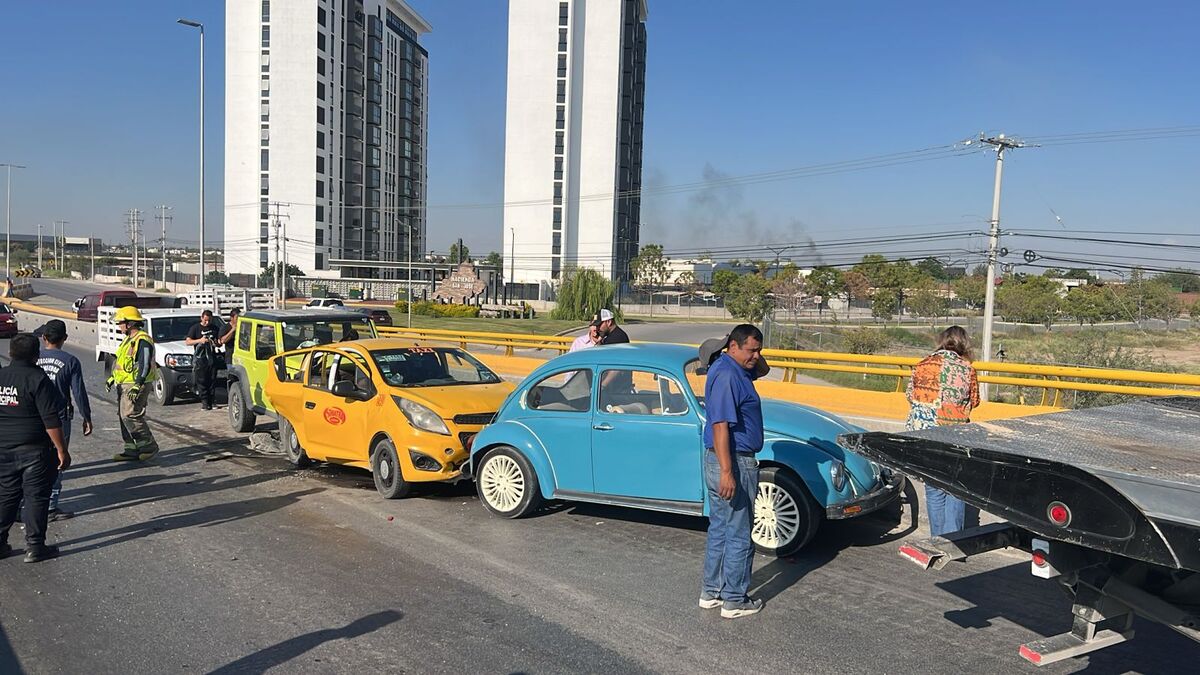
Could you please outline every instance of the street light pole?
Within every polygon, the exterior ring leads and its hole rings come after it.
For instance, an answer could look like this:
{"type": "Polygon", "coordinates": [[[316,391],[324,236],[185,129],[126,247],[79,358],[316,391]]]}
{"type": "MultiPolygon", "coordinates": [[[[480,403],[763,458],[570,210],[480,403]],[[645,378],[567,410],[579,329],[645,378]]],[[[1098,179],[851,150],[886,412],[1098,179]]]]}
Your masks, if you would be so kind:
{"type": "Polygon", "coordinates": [[[42,224],[38,223],[37,257],[38,261],[37,265],[39,270],[43,270],[42,249],[42,224]]]}
{"type": "Polygon", "coordinates": [[[180,17],[177,22],[183,25],[199,29],[199,58],[200,62],[199,99],[200,110],[199,115],[200,167],[200,191],[199,217],[200,221],[199,256],[199,290],[205,290],[205,183],[204,179],[205,169],[204,124],[204,27],[202,23],[180,17]]]}
{"type": "Polygon", "coordinates": [[[11,173],[13,168],[22,169],[27,168],[26,166],[9,163],[0,163],[0,166],[6,167],[7,171],[6,204],[6,246],[5,251],[6,273],[6,279],[11,279],[11,173]]]}
{"type": "MultiPolygon", "coordinates": [[[[982,348],[982,361],[990,361],[993,334],[996,268],[1001,231],[999,226],[1000,218],[1000,203],[1004,153],[1006,149],[1024,147],[1023,143],[1016,139],[1008,138],[1001,134],[995,137],[979,139],[981,143],[994,146],[997,154],[996,160],[992,216],[990,221],[989,238],[989,246],[985,295],[984,330],[982,348]]],[[[984,401],[988,400],[988,384],[980,384],[980,398],[984,401]]]]}

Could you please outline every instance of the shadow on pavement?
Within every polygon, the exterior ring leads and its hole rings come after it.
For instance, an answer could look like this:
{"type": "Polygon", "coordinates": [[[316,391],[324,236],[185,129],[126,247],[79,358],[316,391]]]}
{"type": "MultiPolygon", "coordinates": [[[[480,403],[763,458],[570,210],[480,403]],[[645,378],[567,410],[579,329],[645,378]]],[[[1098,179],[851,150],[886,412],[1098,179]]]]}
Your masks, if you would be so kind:
{"type": "Polygon", "coordinates": [[[80,489],[64,490],[63,504],[78,515],[92,515],[143,504],[262,484],[288,474],[281,472],[251,474],[229,479],[228,475],[193,477],[198,475],[194,472],[165,474],[137,474],[114,482],[88,485],[80,489]]]}
{"type": "MultiPolygon", "coordinates": [[[[197,461],[218,452],[245,448],[245,439],[239,438],[203,443],[161,451],[158,455],[148,462],[120,462],[107,458],[74,465],[64,475],[67,481],[75,479],[121,472],[150,467],[175,467],[197,461]]],[[[114,450],[114,454],[120,450],[119,446],[114,450]]]]}
{"type": "Polygon", "coordinates": [[[5,673],[13,675],[21,675],[25,672],[22,668],[20,663],[2,626],[0,626],[0,673],[5,673]]]}
{"type": "MultiPolygon", "coordinates": [[[[1036,634],[1030,640],[1059,634],[1070,630],[1072,621],[1072,599],[1054,582],[1031,576],[1029,562],[1024,562],[935,584],[939,588],[973,604],[970,608],[945,612],[944,619],[958,626],[946,626],[943,630],[981,630],[992,626],[995,620],[1015,624],[1036,634]]],[[[1178,657],[1187,654],[1197,655],[1195,643],[1164,626],[1139,619],[1134,623],[1135,637],[1131,640],[1064,663],[1081,665],[1079,672],[1111,673],[1124,672],[1138,672],[1150,675],[1182,672],[1178,657]]],[[[1019,644],[1012,644],[1013,666],[1028,665],[1018,654],[1019,644]]],[[[932,631],[939,620],[931,615],[928,628],[932,631]]]]}
{"type": "Polygon", "coordinates": [[[274,511],[298,502],[301,497],[324,492],[325,488],[311,488],[282,495],[216,504],[156,517],[146,521],[57,543],[62,551],[62,555],[72,555],[133,541],[156,533],[198,526],[205,527],[230,523],[274,511]]]}
{"type": "Polygon", "coordinates": [[[402,619],[403,613],[393,610],[385,610],[359,619],[339,629],[323,629],[304,634],[281,642],[244,657],[212,671],[211,675],[230,675],[236,673],[262,673],[275,666],[283,664],[327,642],[350,639],[370,633],[402,619]]]}

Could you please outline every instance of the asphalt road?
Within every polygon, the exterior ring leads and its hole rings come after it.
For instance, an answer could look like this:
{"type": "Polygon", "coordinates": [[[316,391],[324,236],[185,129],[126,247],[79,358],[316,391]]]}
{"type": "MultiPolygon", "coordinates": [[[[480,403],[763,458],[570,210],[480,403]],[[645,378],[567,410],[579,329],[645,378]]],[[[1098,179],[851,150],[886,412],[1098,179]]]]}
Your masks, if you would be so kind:
{"type": "MultiPolygon", "coordinates": [[[[468,484],[427,486],[410,499],[389,502],[377,497],[367,473],[323,467],[294,472],[282,460],[250,451],[246,437],[229,432],[224,409],[206,412],[189,403],[150,411],[163,454],[151,464],[132,466],[108,460],[120,444],[112,396],[102,391],[100,367],[86,358],[91,345],[67,343],[84,362],[98,430],[89,439],[76,434],[62,505],[79,516],[51,526],[51,540],[63,547],[60,559],[26,566],[15,555],[0,562],[0,673],[123,672],[259,672],[280,665],[279,672],[700,672],[704,671],[834,673],[922,672],[1030,672],[1034,669],[1016,655],[1019,643],[1068,629],[1070,600],[1050,582],[1031,577],[1028,562],[1003,554],[984,556],[938,573],[926,573],[897,556],[886,518],[826,525],[804,554],[790,560],[756,559],[753,592],[768,602],[759,616],[730,621],[696,607],[705,520],[593,506],[552,506],[525,520],[507,521],[487,516],[468,484]]],[[[1196,645],[1169,631],[1143,622],[1137,640],[1038,672],[1179,672],[1181,660],[1199,655],[1196,645]]]]}

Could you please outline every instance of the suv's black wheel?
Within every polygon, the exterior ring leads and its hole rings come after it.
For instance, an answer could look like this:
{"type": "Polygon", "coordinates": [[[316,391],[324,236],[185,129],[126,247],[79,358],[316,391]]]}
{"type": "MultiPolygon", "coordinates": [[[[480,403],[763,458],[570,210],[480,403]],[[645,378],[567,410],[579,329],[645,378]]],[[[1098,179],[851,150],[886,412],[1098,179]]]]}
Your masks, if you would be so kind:
{"type": "Polygon", "coordinates": [[[280,444],[286,458],[297,468],[303,468],[309,465],[310,461],[299,441],[293,425],[285,418],[280,416],[279,420],[280,438],[280,444]]]}
{"type": "Polygon", "coordinates": [[[533,511],[542,501],[536,473],[526,458],[514,448],[502,446],[489,451],[480,461],[476,481],[478,494],[481,502],[490,513],[504,518],[518,518],[533,511]]]}
{"type": "Polygon", "coordinates": [[[155,381],[153,391],[156,403],[161,406],[168,406],[174,401],[175,393],[175,386],[160,374],[160,377],[155,381]]]}
{"type": "Polygon", "coordinates": [[[235,432],[244,433],[252,431],[255,427],[256,415],[249,409],[239,382],[234,380],[229,382],[228,397],[228,407],[229,419],[231,426],[235,432]]]}
{"type": "Polygon", "coordinates": [[[815,534],[821,521],[821,513],[815,501],[801,480],[788,470],[774,467],[760,469],[758,489],[754,504],[752,539],[757,550],[762,553],[779,557],[787,557],[797,552],[810,541],[815,534]]]}
{"type": "Polygon", "coordinates": [[[404,479],[394,444],[386,437],[377,442],[373,449],[371,456],[372,472],[376,488],[385,499],[396,499],[406,497],[411,490],[412,484],[404,479]]]}

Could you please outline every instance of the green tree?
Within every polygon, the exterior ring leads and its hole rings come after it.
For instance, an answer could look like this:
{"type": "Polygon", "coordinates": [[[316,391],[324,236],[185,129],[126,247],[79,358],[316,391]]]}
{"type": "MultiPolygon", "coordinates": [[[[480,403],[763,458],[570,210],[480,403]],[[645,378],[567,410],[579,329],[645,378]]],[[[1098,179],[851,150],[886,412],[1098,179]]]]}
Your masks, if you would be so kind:
{"type": "Polygon", "coordinates": [[[725,306],[732,316],[751,323],[760,323],[763,318],[773,307],[772,300],[769,295],[770,285],[766,279],[756,273],[740,276],[725,297],[725,306]]]}
{"type": "Polygon", "coordinates": [[[1095,278],[1088,270],[1080,268],[1072,268],[1063,274],[1063,278],[1091,280],[1095,278]]]}
{"type": "Polygon", "coordinates": [[[825,266],[817,266],[809,275],[805,281],[810,293],[821,298],[817,308],[822,315],[824,310],[828,308],[830,299],[841,294],[845,290],[842,272],[836,268],[825,266]]]}
{"type": "Polygon", "coordinates": [[[461,245],[457,242],[451,244],[449,251],[448,260],[456,264],[470,261],[470,249],[464,244],[461,245]]]}
{"type": "Polygon", "coordinates": [[[935,280],[942,281],[949,279],[945,266],[939,259],[932,257],[926,257],[915,266],[917,271],[921,274],[935,280]]]}
{"type": "Polygon", "coordinates": [[[714,271],[712,277],[711,290],[714,294],[725,297],[736,284],[740,275],[733,271],[728,269],[721,269],[714,271]]]}
{"type": "Polygon", "coordinates": [[[1086,323],[1092,325],[1109,318],[1111,311],[1111,303],[1110,298],[1103,288],[1089,285],[1070,289],[1062,302],[1062,310],[1064,314],[1071,317],[1078,322],[1081,327],[1086,323]]]}
{"type": "Polygon", "coordinates": [[[1189,317],[1193,324],[1200,323],[1200,299],[1198,299],[1189,307],[1189,317]]]}
{"type": "Polygon", "coordinates": [[[874,317],[883,321],[887,321],[896,316],[899,306],[899,299],[898,294],[894,289],[886,288],[878,288],[873,292],[871,310],[874,317]]]}
{"type": "Polygon", "coordinates": [[[669,278],[670,272],[668,259],[664,256],[662,246],[655,244],[650,244],[642,246],[638,254],[630,263],[630,270],[635,287],[643,288],[650,293],[650,315],[653,316],[653,294],[664,286],[669,278]]]}
{"type": "Polygon", "coordinates": [[[857,272],[865,276],[871,285],[875,287],[879,287],[884,285],[884,274],[886,273],[889,263],[884,255],[874,254],[863,255],[863,257],[860,262],[853,267],[852,271],[857,272]]]}
{"type": "Polygon", "coordinates": [[[930,280],[919,284],[908,301],[908,308],[915,315],[929,320],[932,327],[936,318],[944,315],[947,307],[946,299],[930,280]]]}
{"type": "Polygon", "coordinates": [[[1062,287],[1059,283],[1043,277],[1031,276],[1020,280],[1014,279],[1008,280],[998,289],[996,299],[998,311],[1002,316],[1011,321],[1042,324],[1049,330],[1062,310],[1062,301],[1059,295],[1062,287]]]}
{"type": "Polygon", "coordinates": [[[228,274],[222,271],[216,270],[208,272],[205,276],[205,282],[209,284],[228,284],[230,281],[228,274]]]}
{"type": "Polygon", "coordinates": [[[553,319],[580,321],[589,321],[602,309],[609,309],[619,314],[614,308],[615,284],[597,270],[586,268],[571,268],[566,270],[556,296],[557,304],[551,315],[553,319]]]}
{"type": "Polygon", "coordinates": [[[493,266],[498,269],[503,269],[503,258],[501,254],[495,251],[490,251],[483,263],[490,266],[493,266]]]}
{"type": "Polygon", "coordinates": [[[974,275],[961,277],[953,282],[953,289],[958,298],[960,299],[969,307],[978,309],[984,305],[986,293],[986,277],[974,275]]]}
{"type": "MultiPolygon", "coordinates": [[[[258,284],[262,287],[269,287],[273,286],[278,263],[272,263],[261,271],[258,277],[258,284]]],[[[292,264],[288,264],[285,269],[285,274],[289,277],[304,276],[304,272],[297,266],[292,264]]]]}
{"type": "Polygon", "coordinates": [[[1176,290],[1184,293],[1200,292],[1200,273],[1186,270],[1180,270],[1178,271],[1161,274],[1155,277],[1155,281],[1160,281],[1168,284],[1176,290]]]}
{"type": "Polygon", "coordinates": [[[1142,304],[1145,315],[1166,322],[1168,325],[1182,313],[1183,307],[1177,293],[1168,283],[1156,279],[1142,284],[1142,304]]]}

